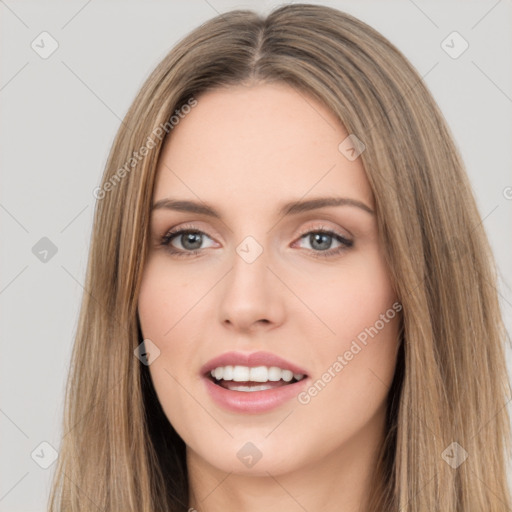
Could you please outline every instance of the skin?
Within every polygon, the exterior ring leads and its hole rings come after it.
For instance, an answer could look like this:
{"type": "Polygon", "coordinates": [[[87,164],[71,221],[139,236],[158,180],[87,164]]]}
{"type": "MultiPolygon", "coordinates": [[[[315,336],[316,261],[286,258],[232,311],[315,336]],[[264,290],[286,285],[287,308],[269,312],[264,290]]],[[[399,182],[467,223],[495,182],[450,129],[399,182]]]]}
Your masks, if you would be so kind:
{"type": "Polygon", "coordinates": [[[284,217],[276,212],[283,202],[333,195],[358,200],[374,210],[374,200],[360,158],[350,162],[337,148],[348,134],[332,113],[316,100],[284,84],[250,84],[209,91],[198,97],[198,105],[175,127],[164,148],[157,171],[153,202],[170,197],[208,203],[221,213],[222,219],[162,208],[152,211],[151,226],[152,240],[142,278],[138,309],[143,336],[157,345],[161,353],[149,367],[153,383],[167,417],[186,444],[190,487],[189,506],[201,511],[293,511],[314,510],[350,512],[364,510],[378,448],[383,438],[387,393],[394,374],[398,344],[399,315],[388,321],[346,365],[306,404],[295,398],[266,413],[244,414],[227,411],[211,400],[199,372],[201,365],[227,351],[270,351],[306,369],[313,384],[329,370],[365,329],[373,325],[397,301],[379,240],[375,215],[353,205],[331,206],[284,217]],[[199,246],[199,254],[183,257],[173,255],[160,241],[172,229],[187,225],[206,234],[199,241],[178,235],[170,242],[176,251],[189,252],[199,246]],[[354,242],[338,254],[322,257],[322,251],[334,251],[342,245],[333,236],[315,243],[315,236],[303,236],[322,228],[333,231],[354,242]],[[264,250],[250,265],[235,250],[249,234],[264,250]],[[261,451],[261,459],[249,469],[236,457],[239,450],[249,441],[261,451]]]}

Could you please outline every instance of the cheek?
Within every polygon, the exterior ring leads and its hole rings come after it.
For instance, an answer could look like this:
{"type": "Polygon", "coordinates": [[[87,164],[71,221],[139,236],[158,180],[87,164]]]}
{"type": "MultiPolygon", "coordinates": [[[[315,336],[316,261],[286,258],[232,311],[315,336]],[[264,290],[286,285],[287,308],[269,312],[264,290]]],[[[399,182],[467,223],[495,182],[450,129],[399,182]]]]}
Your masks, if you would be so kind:
{"type": "Polygon", "coordinates": [[[163,340],[170,337],[171,333],[197,301],[204,295],[206,286],[208,282],[208,277],[196,273],[192,277],[180,272],[160,258],[154,257],[147,262],[142,278],[138,302],[138,311],[142,332],[145,338],[163,340]]]}
{"type": "Polygon", "coordinates": [[[351,322],[339,323],[334,326],[338,334],[331,342],[318,347],[314,356],[317,362],[311,383],[297,398],[302,407],[295,416],[310,432],[313,437],[338,439],[345,443],[360,436],[365,437],[371,431],[378,432],[386,407],[386,399],[395,373],[400,314],[391,307],[382,310],[386,320],[380,319],[374,306],[369,305],[362,313],[355,311],[351,322]]]}
{"type": "Polygon", "coordinates": [[[188,284],[159,261],[155,259],[149,261],[143,274],[138,301],[138,314],[143,338],[151,340],[159,349],[159,356],[150,364],[149,369],[155,391],[169,420],[173,423],[172,418],[187,418],[187,409],[193,406],[192,401],[187,402],[187,396],[180,385],[191,366],[190,357],[195,352],[191,348],[193,344],[191,337],[192,330],[190,322],[193,315],[186,315],[196,301],[199,291],[194,291],[194,284],[188,284]],[[175,339],[187,342],[176,343],[175,339]]]}
{"type": "Polygon", "coordinates": [[[315,298],[318,315],[332,331],[310,351],[311,359],[316,361],[315,367],[317,371],[312,385],[299,400],[311,411],[330,410],[332,425],[344,425],[348,431],[365,423],[382,407],[395,371],[401,305],[397,302],[388,271],[380,254],[376,251],[369,251],[340,267],[340,271],[332,274],[322,295],[311,286],[308,297],[315,298]]]}
{"type": "MultiPolygon", "coordinates": [[[[396,301],[396,296],[383,258],[376,247],[369,250],[361,251],[340,262],[339,267],[332,269],[317,281],[306,275],[303,277],[302,288],[304,296],[308,299],[308,304],[321,320],[329,327],[330,335],[328,331],[325,340],[335,340],[339,348],[343,348],[345,344],[379,321],[379,330],[382,330],[381,319],[396,301]]],[[[392,309],[386,320],[394,318],[396,310],[392,309]]]]}
{"type": "MultiPolygon", "coordinates": [[[[156,343],[167,362],[166,367],[178,368],[177,362],[180,361],[179,372],[183,366],[192,362],[197,364],[195,343],[201,342],[201,326],[210,313],[212,296],[211,292],[219,278],[218,273],[205,266],[186,269],[181,266],[170,263],[165,256],[158,255],[148,260],[142,277],[138,300],[138,312],[142,334],[156,343]]],[[[156,361],[150,368],[158,366],[156,361]]]]}
{"type": "Polygon", "coordinates": [[[352,327],[352,331],[358,333],[353,336],[345,336],[336,343],[323,350],[323,368],[300,401],[304,404],[310,404],[317,410],[329,410],[333,424],[342,425],[349,430],[365,424],[383,406],[395,372],[398,345],[399,315],[394,309],[388,308],[386,321],[380,319],[361,329],[357,326],[352,327]]]}

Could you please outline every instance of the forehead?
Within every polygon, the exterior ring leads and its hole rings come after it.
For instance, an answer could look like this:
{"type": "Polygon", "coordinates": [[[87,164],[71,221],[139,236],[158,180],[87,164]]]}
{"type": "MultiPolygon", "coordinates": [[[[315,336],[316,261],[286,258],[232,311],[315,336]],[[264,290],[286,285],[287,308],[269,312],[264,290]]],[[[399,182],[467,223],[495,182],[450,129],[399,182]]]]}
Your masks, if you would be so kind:
{"type": "Polygon", "coordinates": [[[373,204],[372,194],[360,159],[350,161],[339,151],[338,146],[348,135],[344,127],[330,110],[312,97],[285,84],[260,84],[249,86],[240,85],[208,91],[197,97],[198,104],[184,116],[171,132],[160,157],[155,192],[155,201],[169,195],[195,199],[199,198],[215,204],[247,207],[251,204],[260,207],[273,201],[281,203],[283,198],[299,198],[305,195],[345,195],[373,204]]]}

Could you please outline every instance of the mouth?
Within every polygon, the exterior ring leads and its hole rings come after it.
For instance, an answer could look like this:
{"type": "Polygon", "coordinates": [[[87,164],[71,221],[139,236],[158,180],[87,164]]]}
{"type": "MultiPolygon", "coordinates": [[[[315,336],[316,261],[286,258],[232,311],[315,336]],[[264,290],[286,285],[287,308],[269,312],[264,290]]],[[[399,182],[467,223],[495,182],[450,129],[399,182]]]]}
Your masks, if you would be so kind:
{"type": "Polygon", "coordinates": [[[228,411],[245,414],[250,413],[262,413],[270,411],[297,397],[311,380],[303,368],[274,354],[267,352],[256,352],[249,354],[241,352],[227,352],[211,360],[201,367],[200,374],[205,385],[206,392],[216,405],[228,411]]]}
{"type": "Polygon", "coordinates": [[[255,367],[233,366],[228,365],[223,367],[218,367],[203,375],[216,385],[231,391],[248,392],[266,391],[295,384],[306,378],[307,374],[294,373],[290,370],[285,370],[278,367],[267,367],[263,366],[255,367]]]}
{"type": "Polygon", "coordinates": [[[274,408],[297,395],[308,379],[308,375],[304,373],[294,373],[290,370],[274,366],[269,367],[263,366],[254,367],[231,365],[219,366],[203,374],[206,381],[210,383],[207,387],[212,397],[221,405],[237,412],[263,412],[274,408]]]}

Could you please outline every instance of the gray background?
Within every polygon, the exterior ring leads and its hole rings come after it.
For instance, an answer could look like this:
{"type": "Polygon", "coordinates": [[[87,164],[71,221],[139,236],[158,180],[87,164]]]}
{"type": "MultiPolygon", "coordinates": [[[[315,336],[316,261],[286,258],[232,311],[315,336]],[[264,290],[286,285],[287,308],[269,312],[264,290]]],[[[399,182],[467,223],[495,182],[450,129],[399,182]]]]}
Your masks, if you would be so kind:
{"type": "MultiPolygon", "coordinates": [[[[79,309],[95,200],[91,192],[99,183],[108,152],[121,120],[145,78],[177,40],[204,21],[221,12],[242,7],[266,11],[281,2],[244,2],[195,0],[187,2],[139,1],[76,1],[48,2],[0,0],[1,32],[0,52],[1,156],[0,220],[2,233],[0,288],[1,335],[0,402],[1,461],[0,486],[0,511],[44,511],[54,464],[43,470],[39,465],[51,462],[51,448],[39,443],[47,442],[58,450],[65,380],[79,309]],[[30,46],[44,30],[50,33],[60,46],[45,60],[30,46]],[[48,237],[58,250],[43,263],[31,250],[42,237],[48,237]]],[[[512,2],[504,1],[453,2],[405,0],[392,2],[348,1],[317,2],[344,10],[364,20],[388,37],[415,65],[441,107],[464,158],[500,271],[499,296],[509,332],[512,326],[512,264],[512,219],[511,130],[512,85],[510,55],[512,2]],[[453,30],[459,32],[470,46],[457,60],[449,56],[440,45],[453,30]]]]}

